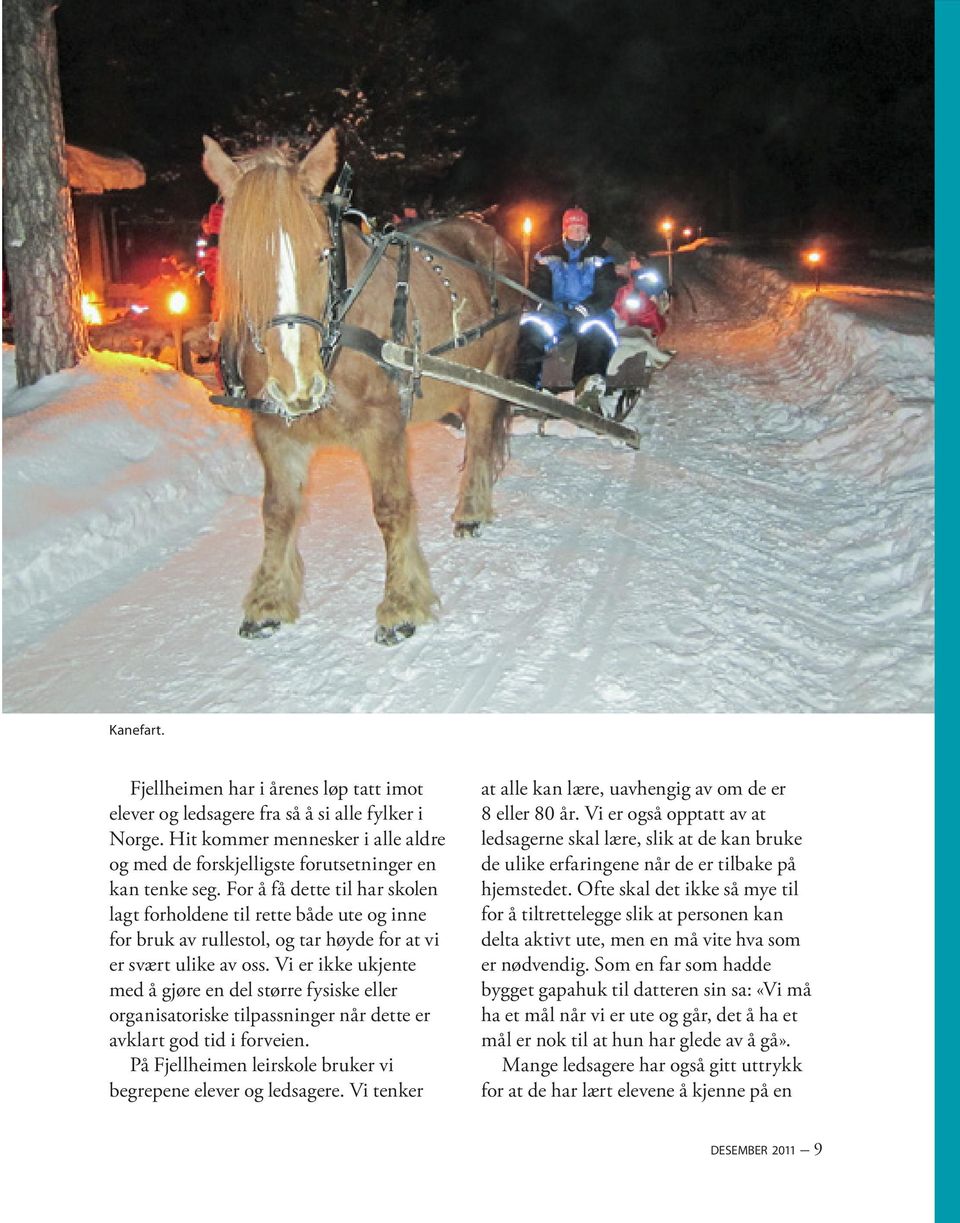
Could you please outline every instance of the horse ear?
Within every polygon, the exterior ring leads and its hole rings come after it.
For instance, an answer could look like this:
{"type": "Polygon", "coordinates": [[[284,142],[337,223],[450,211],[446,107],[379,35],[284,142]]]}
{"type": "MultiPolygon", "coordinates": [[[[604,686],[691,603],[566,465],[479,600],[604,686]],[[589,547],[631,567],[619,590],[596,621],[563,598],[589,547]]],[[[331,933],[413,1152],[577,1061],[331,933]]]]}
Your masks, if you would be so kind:
{"type": "Polygon", "coordinates": [[[335,128],[330,128],[299,165],[299,174],[301,181],[308,192],[313,195],[321,195],[334,172],[336,168],[338,153],[337,138],[335,128]]]}
{"type": "Polygon", "coordinates": [[[202,165],[205,172],[218,188],[224,199],[228,199],[241,174],[240,170],[233,160],[226,154],[215,140],[203,135],[204,151],[202,165]]]}

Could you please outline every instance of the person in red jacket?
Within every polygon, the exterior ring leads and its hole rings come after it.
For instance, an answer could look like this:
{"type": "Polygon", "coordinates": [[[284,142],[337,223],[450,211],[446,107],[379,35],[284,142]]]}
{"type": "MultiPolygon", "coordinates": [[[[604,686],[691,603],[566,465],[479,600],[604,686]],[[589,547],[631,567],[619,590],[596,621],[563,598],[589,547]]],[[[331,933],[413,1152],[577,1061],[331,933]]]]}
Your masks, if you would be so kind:
{"type": "Polygon", "coordinates": [[[614,305],[619,344],[610,372],[614,375],[618,367],[631,357],[644,353],[648,367],[659,369],[668,363],[675,354],[674,350],[661,346],[661,338],[667,326],[665,314],[669,306],[669,297],[663,290],[659,275],[631,256],[629,263],[617,267],[618,273],[627,280],[617,292],[614,305]],[[659,285],[662,292],[656,293],[659,285]]]}
{"type": "Polygon", "coordinates": [[[614,311],[623,324],[629,327],[638,326],[649,330],[656,340],[666,331],[666,320],[655,298],[649,291],[650,286],[644,279],[646,273],[637,260],[631,259],[629,267],[629,280],[619,289],[614,302],[614,311]]]}
{"type": "Polygon", "coordinates": [[[224,211],[224,205],[220,202],[213,204],[201,222],[201,231],[206,241],[201,266],[203,275],[211,289],[211,313],[215,321],[218,314],[216,302],[216,286],[219,255],[218,246],[224,211]]]}

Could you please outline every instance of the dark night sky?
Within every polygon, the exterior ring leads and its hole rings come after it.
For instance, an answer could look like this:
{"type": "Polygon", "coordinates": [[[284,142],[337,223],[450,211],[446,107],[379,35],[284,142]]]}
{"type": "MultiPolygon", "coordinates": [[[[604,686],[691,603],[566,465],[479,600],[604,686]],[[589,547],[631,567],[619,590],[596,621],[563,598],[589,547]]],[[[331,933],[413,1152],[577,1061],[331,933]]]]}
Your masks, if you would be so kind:
{"type": "MultiPolygon", "coordinates": [[[[488,0],[462,4],[421,0],[436,26],[437,44],[411,53],[436,59],[444,54],[460,63],[460,96],[443,104],[448,115],[469,121],[460,142],[465,156],[433,191],[476,206],[538,200],[550,211],[574,200],[591,209],[599,229],[629,237],[666,209],[715,231],[731,228],[790,233],[817,228],[867,239],[929,240],[932,232],[933,10],[932,0],[819,0],[771,5],[763,0],[525,0],[488,0]]],[[[332,87],[348,69],[324,39],[289,38],[290,20],[311,10],[310,0],[209,0],[205,3],[65,0],[57,17],[68,140],[123,149],[143,159],[150,173],[170,172],[163,203],[189,217],[211,197],[196,170],[203,130],[237,131],[236,111],[250,96],[276,91],[301,72],[332,87]],[[272,82],[264,74],[271,61],[280,67],[272,82]]],[[[358,2],[349,6],[355,21],[369,7],[358,2]]],[[[399,70],[410,49],[398,48],[399,70]]]]}
{"type": "MultiPolygon", "coordinates": [[[[754,0],[615,0],[593,4],[575,0],[546,0],[525,4],[496,0],[460,7],[437,5],[451,46],[474,64],[464,83],[488,121],[476,129],[471,161],[461,168],[461,179],[472,184],[489,172],[501,193],[547,187],[549,194],[589,191],[591,183],[617,185],[625,178],[648,211],[674,204],[699,213],[714,229],[726,226],[816,225],[928,231],[931,222],[933,166],[933,5],[927,0],[819,0],[772,5],[754,0]]],[[[592,205],[602,208],[603,190],[592,205]]]]}

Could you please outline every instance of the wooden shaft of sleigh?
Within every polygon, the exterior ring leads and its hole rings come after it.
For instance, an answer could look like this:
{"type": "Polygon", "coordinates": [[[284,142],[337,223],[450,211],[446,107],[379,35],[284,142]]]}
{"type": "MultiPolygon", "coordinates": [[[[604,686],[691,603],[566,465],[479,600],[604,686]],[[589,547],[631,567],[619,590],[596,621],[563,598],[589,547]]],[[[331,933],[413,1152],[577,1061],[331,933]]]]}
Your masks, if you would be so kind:
{"type": "Polygon", "coordinates": [[[611,436],[638,450],[641,438],[636,431],[622,424],[567,403],[548,392],[539,391],[519,383],[464,366],[454,362],[423,354],[416,356],[413,349],[386,340],[382,345],[381,356],[386,364],[398,369],[410,371],[416,367],[422,375],[468,388],[559,419],[564,419],[599,435],[611,436]]]}

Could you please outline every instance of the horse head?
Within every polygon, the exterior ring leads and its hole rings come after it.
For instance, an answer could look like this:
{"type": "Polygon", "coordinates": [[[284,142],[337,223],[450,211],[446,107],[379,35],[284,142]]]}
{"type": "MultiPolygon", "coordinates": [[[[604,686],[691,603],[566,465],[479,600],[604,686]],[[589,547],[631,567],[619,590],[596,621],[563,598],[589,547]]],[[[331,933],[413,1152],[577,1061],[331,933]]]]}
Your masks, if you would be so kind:
{"type": "Polygon", "coordinates": [[[218,290],[223,341],[235,354],[248,394],[273,400],[289,417],[316,410],[330,395],[317,331],[324,317],[329,281],[327,254],[331,242],[325,213],[316,201],[334,173],[337,159],[337,137],[332,128],[298,164],[281,149],[265,149],[234,161],[212,138],[204,136],[203,167],[226,201],[220,239],[218,290]]]}

